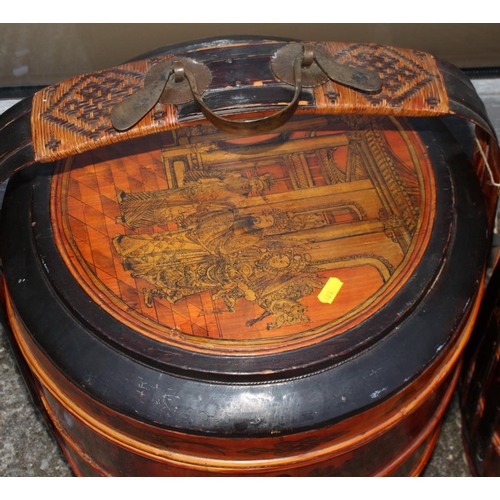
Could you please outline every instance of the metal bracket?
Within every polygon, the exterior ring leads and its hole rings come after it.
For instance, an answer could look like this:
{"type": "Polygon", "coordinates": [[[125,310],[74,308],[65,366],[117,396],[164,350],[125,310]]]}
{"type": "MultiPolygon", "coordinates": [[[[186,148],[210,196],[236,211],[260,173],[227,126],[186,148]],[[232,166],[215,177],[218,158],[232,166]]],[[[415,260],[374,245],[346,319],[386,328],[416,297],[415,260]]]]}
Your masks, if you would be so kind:
{"type": "Polygon", "coordinates": [[[337,63],[327,51],[320,46],[309,44],[295,43],[291,43],[278,50],[272,59],[271,63],[271,67],[276,77],[281,80],[291,85],[295,85],[293,71],[293,66],[290,62],[302,52],[312,53],[312,60],[310,64],[303,67],[302,74],[302,83],[303,87],[315,87],[323,84],[331,80],[359,91],[373,93],[380,92],[382,88],[381,80],[377,72],[361,68],[354,68],[343,64],[337,63]]]}

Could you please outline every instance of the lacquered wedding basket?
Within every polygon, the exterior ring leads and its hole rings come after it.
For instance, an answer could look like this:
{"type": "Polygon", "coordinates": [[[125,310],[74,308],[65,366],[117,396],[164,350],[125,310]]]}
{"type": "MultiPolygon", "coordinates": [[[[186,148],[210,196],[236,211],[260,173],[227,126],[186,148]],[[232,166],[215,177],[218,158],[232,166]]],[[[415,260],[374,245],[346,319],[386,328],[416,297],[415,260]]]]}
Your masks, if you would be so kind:
{"type": "Polygon", "coordinates": [[[500,268],[497,267],[488,284],[487,290],[482,302],[471,340],[468,344],[464,358],[460,405],[462,416],[462,434],[465,453],[471,473],[475,476],[485,476],[496,477],[500,476],[500,323],[500,306],[499,302],[500,280],[500,268]]]}
{"type": "Polygon", "coordinates": [[[164,48],[112,69],[84,75],[47,87],[0,117],[0,174],[10,178],[1,216],[4,297],[12,345],[33,396],[77,475],[224,475],[319,476],[418,475],[433,449],[444,410],[454,390],[464,350],[481,300],[497,194],[489,179],[498,173],[498,146],[483,105],[467,78],[454,67],[419,51],[370,44],[310,42],[245,37],[197,42],[164,48]],[[459,143],[440,118],[451,114],[475,124],[472,153],[459,143]]]}

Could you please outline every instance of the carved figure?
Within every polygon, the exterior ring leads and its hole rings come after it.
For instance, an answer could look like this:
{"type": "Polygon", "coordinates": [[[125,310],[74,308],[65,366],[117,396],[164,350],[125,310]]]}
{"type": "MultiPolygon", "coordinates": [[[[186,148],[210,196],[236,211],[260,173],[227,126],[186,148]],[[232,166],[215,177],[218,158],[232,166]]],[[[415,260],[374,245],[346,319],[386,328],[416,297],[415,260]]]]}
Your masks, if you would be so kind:
{"type": "Polygon", "coordinates": [[[300,228],[319,225],[318,217],[295,216],[277,211],[264,213],[259,216],[242,215],[235,206],[228,202],[209,202],[200,204],[189,218],[190,228],[176,231],[144,234],[116,235],[113,239],[114,247],[122,257],[125,268],[131,270],[133,278],[143,278],[155,288],[143,290],[146,306],[151,307],[155,297],[174,303],[188,296],[208,291],[213,291],[212,299],[222,299],[229,312],[233,312],[238,299],[256,302],[265,310],[264,314],[253,322],[249,322],[248,326],[272,314],[276,320],[267,328],[275,328],[308,320],[305,308],[298,301],[314,289],[322,287],[322,282],[311,274],[318,271],[310,261],[310,256],[301,248],[279,240],[277,235],[273,236],[278,220],[282,230],[293,227],[295,217],[300,228]]]}
{"type": "Polygon", "coordinates": [[[183,223],[184,218],[192,214],[198,204],[211,201],[229,202],[236,205],[245,197],[249,195],[260,195],[273,186],[273,178],[268,174],[252,177],[248,177],[236,172],[227,172],[198,170],[200,171],[187,171],[183,187],[145,192],[130,193],[120,192],[118,196],[118,200],[122,214],[118,221],[133,229],[172,222],[183,223]]]}

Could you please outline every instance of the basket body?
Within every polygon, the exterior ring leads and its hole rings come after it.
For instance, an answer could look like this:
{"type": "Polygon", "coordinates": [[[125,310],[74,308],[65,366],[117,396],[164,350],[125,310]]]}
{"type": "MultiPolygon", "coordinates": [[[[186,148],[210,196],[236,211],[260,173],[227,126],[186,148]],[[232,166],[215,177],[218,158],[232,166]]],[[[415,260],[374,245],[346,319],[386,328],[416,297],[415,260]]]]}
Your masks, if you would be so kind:
{"type": "MultiPolygon", "coordinates": [[[[10,180],[1,219],[5,301],[15,349],[34,395],[77,475],[155,476],[242,475],[340,476],[417,475],[423,468],[437,438],[441,417],[455,387],[463,353],[479,304],[489,241],[487,209],[475,169],[440,119],[299,113],[279,129],[246,137],[230,135],[197,118],[190,104],[179,106],[182,126],[67,156],[26,167],[10,180]]],[[[226,78],[241,81],[231,68],[242,52],[243,43],[207,49],[221,54],[211,68],[219,87],[226,78]]],[[[253,83],[242,91],[246,96],[254,86],[258,103],[279,102],[290,90],[253,83]]],[[[252,71],[258,72],[270,44],[253,44],[252,71]]],[[[64,95],[57,101],[68,118],[74,106],[64,95]]],[[[212,92],[209,102],[216,108],[227,92],[212,92]]],[[[318,91],[304,90],[304,102],[318,100],[318,91]]],[[[62,124],[46,111],[39,114],[54,126],[62,124]]],[[[253,114],[267,116],[271,107],[263,106],[253,114]]],[[[233,95],[230,106],[238,107],[238,98],[233,95]]],[[[65,143],[53,141],[54,152],[65,143]]]]}

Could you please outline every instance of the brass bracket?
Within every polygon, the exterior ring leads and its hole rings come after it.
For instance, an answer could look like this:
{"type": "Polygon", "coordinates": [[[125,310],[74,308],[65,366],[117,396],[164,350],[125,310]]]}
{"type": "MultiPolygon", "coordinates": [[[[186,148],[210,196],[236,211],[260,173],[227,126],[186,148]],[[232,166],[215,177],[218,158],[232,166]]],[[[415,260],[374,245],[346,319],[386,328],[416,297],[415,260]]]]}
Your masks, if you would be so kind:
{"type": "Polygon", "coordinates": [[[212,75],[207,66],[193,59],[187,58],[178,58],[157,64],[150,69],[146,75],[144,85],[145,88],[155,83],[160,78],[165,66],[173,73],[174,78],[169,78],[161,95],[158,102],[165,104],[183,104],[192,101],[193,97],[191,89],[185,75],[186,70],[191,71],[197,83],[198,91],[201,93],[205,92],[212,80],[212,75]]]}
{"type": "Polygon", "coordinates": [[[146,75],[144,87],[136,93],[126,98],[114,107],[111,114],[111,119],[113,126],[116,130],[123,131],[132,127],[139,122],[159,101],[163,104],[181,104],[193,100],[193,94],[189,83],[185,76],[186,70],[192,74],[202,92],[206,90],[212,79],[211,73],[205,65],[192,59],[182,58],[178,59],[168,59],[153,66],[146,75]]]}
{"type": "Polygon", "coordinates": [[[307,88],[319,86],[330,80],[352,88],[358,91],[374,93],[381,91],[382,87],[381,81],[377,72],[370,70],[348,66],[334,61],[329,53],[320,46],[310,44],[290,43],[277,51],[271,60],[271,68],[278,79],[294,86],[293,66],[289,63],[302,52],[309,53],[312,59],[309,64],[302,69],[302,86],[307,88]]]}

